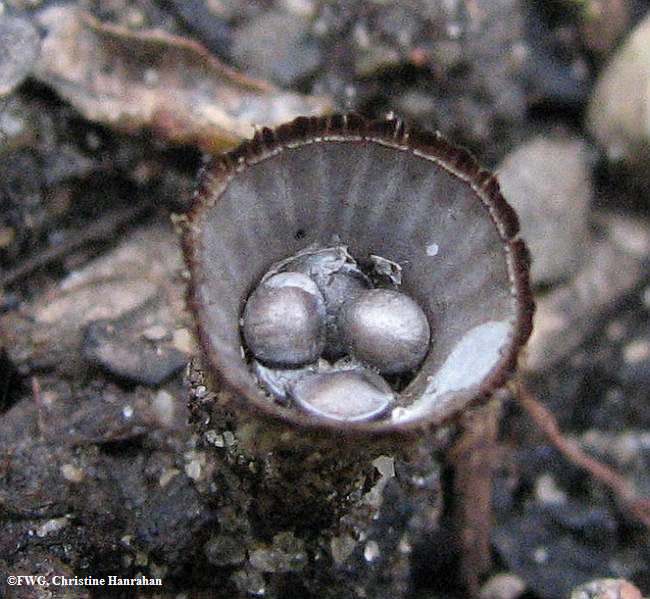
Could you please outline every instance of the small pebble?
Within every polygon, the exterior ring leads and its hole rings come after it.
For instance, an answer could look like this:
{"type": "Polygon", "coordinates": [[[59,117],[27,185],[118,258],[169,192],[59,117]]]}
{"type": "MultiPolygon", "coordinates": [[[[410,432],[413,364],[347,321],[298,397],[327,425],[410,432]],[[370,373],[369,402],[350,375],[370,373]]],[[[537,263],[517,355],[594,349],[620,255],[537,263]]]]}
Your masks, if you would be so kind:
{"type": "Polygon", "coordinates": [[[153,325],[145,329],[142,333],[143,337],[149,341],[155,342],[164,340],[169,336],[169,332],[166,328],[161,325],[153,325]]]}
{"type": "Polygon", "coordinates": [[[249,561],[251,566],[257,570],[270,573],[285,572],[298,572],[304,569],[308,559],[303,540],[294,536],[293,532],[281,532],[273,536],[273,543],[271,547],[265,546],[261,546],[249,552],[249,561]]]}
{"type": "Polygon", "coordinates": [[[83,481],[85,474],[83,469],[77,467],[72,464],[63,464],[60,469],[62,475],[65,480],[75,483],[79,483],[83,481]]]}
{"type": "Polygon", "coordinates": [[[602,70],[593,88],[590,104],[587,111],[587,125],[594,138],[603,148],[611,162],[625,161],[637,167],[640,174],[647,173],[650,162],[650,119],[648,119],[648,87],[650,83],[650,14],[647,14],[627,36],[602,70]]]}
{"type": "Polygon", "coordinates": [[[238,565],[244,562],[246,558],[246,549],[237,538],[227,535],[219,535],[210,538],[204,547],[204,552],[206,557],[211,564],[218,566],[227,566],[238,565]]]}
{"type": "Polygon", "coordinates": [[[303,377],[289,389],[290,396],[302,409],[315,415],[330,419],[349,422],[369,420],[379,417],[386,413],[394,398],[392,391],[382,377],[371,371],[364,369],[349,370],[310,374],[303,377]]]}
{"type": "Polygon", "coordinates": [[[426,246],[426,252],[427,256],[433,257],[437,255],[439,251],[439,245],[435,243],[431,243],[426,246]]]}
{"type": "Polygon", "coordinates": [[[571,599],[642,599],[642,595],[638,588],[629,582],[623,579],[599,579],[580,586],[573,591],[571,595],[571,599]]]}
{"type": "Polygon", "coordinates": [[[635,364],[646,361],[650,358],[650,341],[643,339],[636,339],[627,344],[623,349],[624,360],[628,363],[635,364]]]}
{"type": "Polygon", "coordinates": [[[159,478],[159,486],[162,488],[166,487],[180,472],[177,468],[171,468],[169,469],[165,469],[162,473],[159,478]]]}
{"type": "Polygon", "coordinates": [[[58,532],[69,525],[69,518],[64,516],[64,517],[57,518],[49,520],[39,527],[36,531],[36,535],[40,538],[46,537],[49,534],[58,532]]]}
{"type": "Polygon", "coordinates": [[[0,248],[2,249],[6,248],[13,243],[16,236],[16,232],[14,228],[0,226],[0,248]]]}
{"type": "Polygon", "coordinates": [[[176,420],[177,409],[178,403],[170,393],[164,390],[159,390],[154,397],[151,403],[151,406],[157,422],[162,428],[172,428],[176,420]]]}
{"type": "Polygon", "coordinates": [[[569,278],[579,270],[585,257],[589,239],[589,217],[593,188],[589,149],[583,138],[545,135],[536,137],[518,146],[504,158],[498,168],[500,187],[505,197],[517,212],[521,223],[522,235],[526,241],[534,258],[531,267],[532,280],[536,285],[553,284],[569,278]]]}
{"type": "Polygon", "coordinates": [[[358,542],[351,535],[345,534],[339,537],[332,537],[330,543],[330,550],[332,557],[337,565],[341,565],[352,553],[358,542]]]}
{"type": "Polygon", "coordinates": [[[364,550],[364,557],[367,562],[371,562],[375,560],[379,557],[380,553],[379,545],[376,541],[371,540],[366,543],[364,550]]]}
{"type": "Polygon", "coordinates": [[[28,77],[34,64],[37,60],[40,48],[40,37],[38,32],[28,20],[0,13],[0,96],[8,95],[28,77]]]}
{"type": "Polygon", "coordinates": [[[480,590],[479,599],[516,599],[522,595],[526,589],[526,584],[523,579],[516,575],[511,573],[499,573],[489,578],[480,590]]]}
{"type": "Polygon", "coordinates": [[[339,324],[346,346],[354,357],[386,374],[404,373],[417,367],[424,358],[428,350],[430,337],[430,327],[425,314],[415,301],[403,293],[385,289],[373,289],[365,292],[346,304],[341,311],[339,324]]]}
{"type": "Polygon", "coordinates": [[[192,462],[185,467],[186,474],[191,478],[196,481],[200,480],[201,474],[201,465],[196,462],[192,462]]]}
{"type": "Polygon", "coordinates": [[[196,350],[194,340],[190,331],[184,328],[174,330],[173,334],[172,345],[178,350],[183,353],[190,355],[196,350]]]}
{"type": "Polygon", "coordinates": [[[188,356],[167,343],[154,345],[143,337],[141,329],[134,326],[132,321],[128,315],[111,321],[99,320],[91,322],[86,326],[82,348],[83,355],[88,362],[118,378],[137,384],[155,387],[176,374],[187,364],[188,356]]]}

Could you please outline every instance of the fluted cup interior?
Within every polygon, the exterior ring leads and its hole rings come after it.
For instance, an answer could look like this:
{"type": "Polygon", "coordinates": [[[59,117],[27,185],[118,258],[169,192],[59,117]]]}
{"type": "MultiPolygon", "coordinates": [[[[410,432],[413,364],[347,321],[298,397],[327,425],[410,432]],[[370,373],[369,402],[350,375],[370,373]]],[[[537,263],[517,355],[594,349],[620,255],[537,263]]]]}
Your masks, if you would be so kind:
{"type": "Polygon", "coordinates": [[[295,420],[292,409],[273,404],[259,389],[245,360],[239,323],[245,301],[270,265],[312,244],[327,246],[338,239],[357,260],[376,254],[401,264],[403,277],[401,290],[416,300],[426,313],[432,332],[428,355],[408,386],[399,395],[396,409],[382,421],[366,424],[375,428],[443,422],[484,391],[486,382],[498,374],[516,341],[521,311],[511,250],[491,212],[492,208],[480,197],[475,180],[443,162],[406,146],[360,137],[356,139],[333,138],[292,144],[241,162],[228,176],[221,177],[195,221],[194,300],[203,307],[198,315],[203,342],[217,366],[219,376],[256,404],[295,420]]]}

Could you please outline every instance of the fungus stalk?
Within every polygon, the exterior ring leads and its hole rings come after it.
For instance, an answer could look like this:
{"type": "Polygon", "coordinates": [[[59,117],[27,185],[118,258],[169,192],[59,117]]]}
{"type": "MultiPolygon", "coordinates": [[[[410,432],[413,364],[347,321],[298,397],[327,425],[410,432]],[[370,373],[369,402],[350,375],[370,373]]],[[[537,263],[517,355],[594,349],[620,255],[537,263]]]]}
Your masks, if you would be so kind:
{"type": "MultiPolygon", "coordinates": [[[[470,471],[484,479],[478,510],[482,510],[490,471],[466,470],[474,458],[461,451],[445,456],[455,432],[466,430],[469,416],[482,407],[513,377],[519,352],[531,333],[533,305],[528,280],[528,253],[518,234],[517,217],[505,201],[493,176],[479,167],[468,153],[450,145],[438,135],[409,130],[399,121],[368,122],[355,115],[336,115],[325,118],[302,118],[273,130],[264,128],[236,150],[216,158],[205,170],[194,203],[184,222],[184,251],[190,273],[189,300],[202,352],[189,371],[193,424],[215,459],[213,489],[249,523],[248,542],[289,530],[295,535],[319,535],[320,559],[311,576],[332,576],[332,596],[355,596],[359,587],[349,576],[375,576],[378,564],[386,564],[396,585],[394,596],[403,596],[410,551],[380,546],[385,536],[371,537],[386,510],[399,507],[396,499],[370,500],[365,494],[377,478],[373,460],[386,455],[395,458],[396,476],[381,483],[385,493],[401,493],[402,513],[409,504],[415,512],[403,522],[401,547],[408,548],[437,526],[436,513],[442,497],[432,456],[455,464],[461,478],[470,471]],[[349,554],[337,550],[344,529],[351,545],[349,554]],[[226,432],[233,441],[223,453],[226,432]]],[[[480,565],[486,554],[483,536],[469,553],[480,565]]],[[[472,496],[464,495],[464,514],[472,513],[472,496]]],[[[477,569],[464,573],[472,588],[477,569]]]]}

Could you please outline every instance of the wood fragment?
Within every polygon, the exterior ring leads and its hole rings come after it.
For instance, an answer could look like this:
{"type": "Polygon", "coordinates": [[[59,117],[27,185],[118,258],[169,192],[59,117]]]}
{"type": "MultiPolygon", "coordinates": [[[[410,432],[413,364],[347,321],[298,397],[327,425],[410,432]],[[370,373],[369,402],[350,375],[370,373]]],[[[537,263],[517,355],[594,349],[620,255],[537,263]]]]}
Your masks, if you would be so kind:
{"type": "Polygon", "coordinates": [[[223,64],[198,42],[158,30],[136,32],[119,26],[103,23],[78,7],[66,5],[48,8],[39,14],[39,24],[45,33],[41,53],[33,74],[41,82],[52,87],[60,96],[72,104],[85,118],[131,134],[148,129],[167,142],[196,145],[207,152],[221,151],[254,134],[256,125],[277,125],[300,115],[313,115],[331,111],[332,103],[329,99],[283,91],[266,82],[248,77],[223,64]]]}

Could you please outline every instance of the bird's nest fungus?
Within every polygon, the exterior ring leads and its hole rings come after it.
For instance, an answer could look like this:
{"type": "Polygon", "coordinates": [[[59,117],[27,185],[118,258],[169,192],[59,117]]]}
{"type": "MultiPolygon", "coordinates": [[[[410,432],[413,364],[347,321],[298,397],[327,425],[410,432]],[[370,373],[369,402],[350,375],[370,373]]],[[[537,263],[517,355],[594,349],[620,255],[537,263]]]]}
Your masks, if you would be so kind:
{"type": "Polygon", "coordinates": [[[496,179],[463,150],[453,147],[439,135],[407,129],[400,120],[367,121],[356,115],[338,115],[321,118],[301,118],[273,130],[265,128],[235,150],[215,159],[203,172],[200,187],[185,226],[184,249],[191,274],[190,301],[208,368],[219,382],[234,393],[238,406],[292,425],[341,432],[376,434],[406,432],[446,423],[472,402],[488,397],[513,374],[519,352],[531,333],[533,307],[528,278],[529,255],[521,238],[516,215],[501,195],[496,179]]]}

